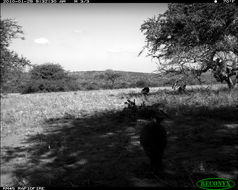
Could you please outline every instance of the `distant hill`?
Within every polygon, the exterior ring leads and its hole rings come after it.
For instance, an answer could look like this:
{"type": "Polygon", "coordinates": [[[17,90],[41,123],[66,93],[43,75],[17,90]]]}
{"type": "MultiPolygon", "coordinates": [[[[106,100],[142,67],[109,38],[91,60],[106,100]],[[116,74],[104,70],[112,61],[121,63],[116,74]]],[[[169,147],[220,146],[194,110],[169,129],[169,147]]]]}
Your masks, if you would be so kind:
{"type": "MultiPolygon", "coordinates": [[[[153,87],[172,86],[174,80],[166,76],[161,76],[155,73],[130,72],[122,71],[112,71],[117,74],[121,76],[115,80],[114,86],[112,87],[116,89],[121,88],[141,88],[146,86],[153,87]]],[[[67,88],[69,91],[80,90],[90,90],[107,89],[111,88],[110,82],[106,80],[102,77],[98,77],[105,75],[109,70],[105,71],[84,71],[68,72],[70,77],[74,78],[73,82],[69,84],[72,85],[67,88]]],[[[9,81],[8,88],[3,92],[11,93],[15,93],[22,92],[26,84],[30,79],[29,73],[22,73],[21,79],[13,80],[9,81]]],[[[202,78],[203,84],[213,84],[217,83],[213,76],[209,73],[203,73],[202,78]]],[[[197,85],[200,83],[194,79],[189,81],[188,85],[197,85]]]]}
{"type": "MultiPolygon", "coordinates": [[[[121,76],[115,81],[115,85],[114,88],[127,88],[142,87],[147,86],[152,87],[156,87],[172,85],[173,81],[169,78],[165,76],[161,76],[155,73],[130,72],[122,71],[113,71],[113,72],[118,74],[121,76]]],[[[108,84],[108,81],[96,76],[104,75],[109,71],[105,70],[107,71],[83,71],[69,72],[69,75],[75,78],[80,87],[84,90],[97,89],[105,89],[110,88],[108,84]]],[[[211,76],[211,73],[203,73],[202,77],[202,81],[206,84],[212,84],[217,83],[215,79],[211,76]]],[[[199,83],[196,79],[189,81],[189,85],[195,85],[199,84],[199,83]]]]}

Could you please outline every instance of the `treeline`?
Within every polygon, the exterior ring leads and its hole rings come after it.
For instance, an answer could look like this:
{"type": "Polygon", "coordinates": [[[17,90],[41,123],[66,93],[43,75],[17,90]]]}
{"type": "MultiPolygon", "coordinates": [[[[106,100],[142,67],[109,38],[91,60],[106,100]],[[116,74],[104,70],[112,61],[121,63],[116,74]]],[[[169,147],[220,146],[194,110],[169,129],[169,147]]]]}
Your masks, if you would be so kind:
{"type": "MultiPolygon", "coordinates": [[[[83,90],[115,89],[126,88],[141,88],[146,86],[153,87],[168,86],[172,86],[176,78],[174,78],[163,76],[153,73],[126,72],[120,71],[107,70],[105,71],[89,71],[67,72],[58,64],[49,63],[45,63],[45,64],[33,66],[28,72],[21,72],[15,73],[15,76],[8,81],[8,85],[5,86],[4,91],[6,93],[20,93],[24,94],[28,93],[51,92],[61,92],[83,90]]],[[[202,84],[209,84],[216,83],[216,82],[209,72],[202,75],[202,84]]],[[[193,79],[188,82],[188,85],[195,85],[200,84],[198,80],[193,79]]]]}

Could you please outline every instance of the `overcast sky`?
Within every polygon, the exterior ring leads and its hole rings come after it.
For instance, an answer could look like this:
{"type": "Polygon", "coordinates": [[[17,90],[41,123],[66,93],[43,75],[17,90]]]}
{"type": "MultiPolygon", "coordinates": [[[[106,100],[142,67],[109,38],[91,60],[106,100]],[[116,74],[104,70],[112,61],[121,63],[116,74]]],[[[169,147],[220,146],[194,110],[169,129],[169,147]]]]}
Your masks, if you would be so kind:
{"type": "Polygon", "coordinates": [[[167,4],[141,4],[119,4],[111,3],[109,4],[1,4],[1,15],[3,19],[8,18],[16,19],[23,28],[25,40],[17,39],[12,41],[11,49],[28,58],[34,64],[41,64],[47,62],[60,63],[64,69],[71,71],[104,70],[109,69],[126,71],[147,72],[153,72],[156,68],[156,64],[148,57],[144,54],[137,56],[145,44],[145,37],[139,29],[144,20],[160,13],[166,12],[167,4]]]}

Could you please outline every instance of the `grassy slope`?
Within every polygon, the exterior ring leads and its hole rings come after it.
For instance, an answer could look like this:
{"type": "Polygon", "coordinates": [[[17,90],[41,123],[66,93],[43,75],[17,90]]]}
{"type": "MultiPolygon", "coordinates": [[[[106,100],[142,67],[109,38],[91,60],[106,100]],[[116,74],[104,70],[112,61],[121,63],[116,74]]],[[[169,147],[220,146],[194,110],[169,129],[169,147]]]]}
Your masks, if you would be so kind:
{"type": "Polygon", "coordinates": [[[140,123],[137,122],[135,117],[124,110],[126,98],[135,99],[137,105],[141,104],[143,100],[139,93],[140,89],[105,90],[21,95],[15,94],[10,95],[1,101],[2,153],[2,185],[8,184],[42,186],[52,185],[69,186],[169,186],[193,186],[197,180],[207,177],[220,177],[235,178],[237,162],[236,158],[238,114],[238,88],[230,92],[225,89],[213,89],[189,90],[188,94],[181,95],[174,92],[164,90],[160,91],[156,88],[151,91],[147,101],[148,105],[155,104],[162,108],[169,114],[170,118],[165,120],[163,124],[168,132],[169,143],[165,153],[164,162],[168,171],[159,179],[154,178],[150,172],[147,158],[141,148],[138,139],[140,123]]]}
{"type": "MultiPolygon", "coordinates": [[[[154,73],[146,73],[134,72],[114,71],[117,73],[121,75],[121,76],[116,82],[116,86],[124,83],[126,87],[127,86],[131,87],[135,87],[136,82],[141,81],[141,80],[146,82],[149,86],[164,86],[169,84],[170,79],[166,77],[159,77],[158,74],[154,73]]],[[[79,83],[90,83],[101,84],[98,86],[102,86],[100,85],[107,82],[103,80],[99,80],[97,77],[95,80],[95,76],[103,74],[107,71],[79,71],[77,72],[70,72],[70,75],[75,77],[79,83]]],[[[204,82],[204,84],[212,84],[217,83],[210,73],[205,73],[201,76],[204,82]]],[[[191,84],[197,84],[199,83],[195,80],[191,81],[190,80],[191,84]]]]}

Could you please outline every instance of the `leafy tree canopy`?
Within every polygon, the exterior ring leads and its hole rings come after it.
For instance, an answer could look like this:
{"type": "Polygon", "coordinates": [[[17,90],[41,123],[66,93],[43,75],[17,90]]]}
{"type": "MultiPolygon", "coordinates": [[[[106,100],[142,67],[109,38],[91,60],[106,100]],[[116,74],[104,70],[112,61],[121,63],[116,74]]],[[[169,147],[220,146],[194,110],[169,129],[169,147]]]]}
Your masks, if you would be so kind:
{"type": "MultiPolygon", "coordinates": [[[[148,55],[158,60],[159,69],[168,73],[184,74],[198,76],[210,69],[213,70],[217,70],[218,63],[214,59],[220,51],[221,52],[230,53],[231,52],[238,56],[238,7],[233,4],[211,4],[207,3],[205,4],[200,3],[196,4],[169,4],[168,9],[165,13],[146,20],[144,22],[141,26],[141,30],[144,34],[146,39],[146,44],[143,50],[148,49],[148,55]]],[[[222,78],[231,86],[233,86],[230,76],[236,75],[237,65],[233,64],[231,71],[232,75],[229,75],[226,71],[222,78]]],[[[227,67],[226,59],[221,60],[227,67]]],[[[236,57],[232,62],[236,62],[236,57]]]]}
{"type": "Polygon", "coordinates": [[[17,24],[17,22],[11,19],[4,19],[6,20],[1,20],[0,24],[0,28],[1,36],[0,35],[1,43],[1,49],[9,47],[10,44],[12,39],[19,38],[24,39],[23,34],[23,32],[22,27],[17,24]]]}
{"type": "Polygon", "coordinates": [[[30,71],[29,74],[30,74],[30,78],[26,83],[22,89],[22,93],[50,92],[69,91],[74,91],[79,89],[79,86],[77,82],[75,77],[68,75],[68,72],[67,72],[63,69],[61,65],[52,63],[44,63],[46,64],[38,65],[34,65],[30,71]]]}
{"type": "Polygon", "coordinates": [[[49,63],[44,63],[46,64],[38,65],[33,66],[32,70],[30,71],[31,79],[36,80],[40,79],[53,80],[57,80],[64,79],[68,77],[67,73],[65,72],[61,65],[57,64],[49,63]]]}
{"type": "Polygon", "coordinates": [[[30,61],[23,57],[23,56],[19,57],[17,53],[8,49],[11,42],[13,38],[19,38],[24,39],[23,34],[22,27],[17,24],[17,22],[11,19],[6,19],[4,20],[0,20],[0,40],[1,55],[0,59],[1,65],[0,64],[1,73],[0,77],[1,87],[1,91],[3,91],[7,87],[7,83],[12,82],[10,81],[15,80],[15,78],[20,76],[23,71],[25,67],[30,65],[30,61]]]}

